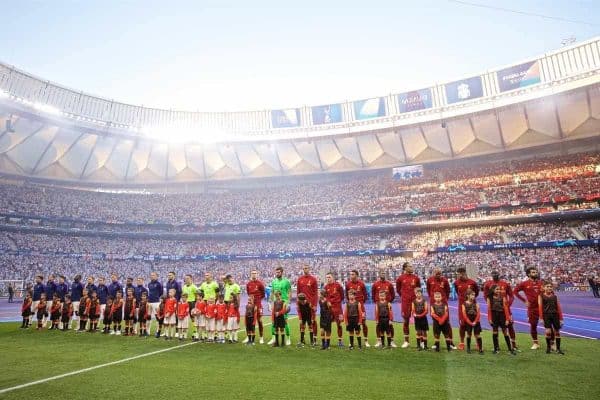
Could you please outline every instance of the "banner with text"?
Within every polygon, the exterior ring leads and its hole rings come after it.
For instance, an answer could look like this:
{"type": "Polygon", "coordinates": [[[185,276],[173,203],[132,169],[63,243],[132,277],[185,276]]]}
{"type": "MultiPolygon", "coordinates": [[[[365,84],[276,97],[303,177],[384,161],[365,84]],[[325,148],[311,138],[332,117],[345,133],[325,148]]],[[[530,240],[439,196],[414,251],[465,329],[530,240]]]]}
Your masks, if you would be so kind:
{"type": "Polygon", "coordinates": [[[402,93],[397,96],[398,100],[399,112],[402,113],[410,112],[420,110],[427,109],[432,107],[432,94],[430,89],[423,89],[414,91],[402,93]]]}
{"type": "Polygon", "coordinates": [[[534,61],[514,66],[501,70],[497,72],[497,78],[500,90],[502,92],[524,87],[540,83],[541,79],[539,61],[534,61]]]}

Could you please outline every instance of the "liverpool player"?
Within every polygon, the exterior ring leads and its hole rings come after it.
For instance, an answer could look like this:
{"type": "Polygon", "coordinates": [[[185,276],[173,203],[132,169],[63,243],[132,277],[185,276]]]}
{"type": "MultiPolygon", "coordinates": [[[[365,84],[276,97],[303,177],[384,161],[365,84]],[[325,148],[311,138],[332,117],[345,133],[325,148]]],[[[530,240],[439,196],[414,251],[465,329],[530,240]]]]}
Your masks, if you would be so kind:
{"type": "Polygon", "coordinates": [[[312,308],[312,326],[310,327],[314,340],[311,340],[311,345],[316,346],[317,327],[316,316],[316,312],[319,294],[318,282],[316,277],[310,274],[310,268],[308,264],[303,265],[303,275],[300,276],[297,281],[297,293],[299,294],[303,293],[306,297],[306,299],[312,308]]]}
{"type": "Polygon", "coordinates": [[[528,279],[520,283],[515,287],[514,296],[523,302],[524,302],[527,308],[528,319],[530,326],[530,332],[533,342],[531,349],[535,350],[539,349],[539,344],[538,340],[537,327],[539,319],[538,297],[541,292],[542,287],[537,268],[533,267],[529,267],[525,270],[528,279]],[[524,297],[520,294],[522,291],[526,297],[524,297]]]}
{"type": "Polygon", "coordinates": [[[405,262],[402,267],[403,273],[396,279],[396,289],[401,301],[401,313],[403,320],[403,326],[404,342],[401,347],[404,348],[409,348],[409,339],[410,335],[409,330],[409,325],[412,308],[412,303],[415,298],[415,289],[421,287],[421,281],[419,277],[414,274],[413,267],[409,262],[405,262]]]}
{"type": "MultiPolygon", "coordinates": [[[[395,293],[394,286],[391,282],[386,279],[386,273],[382,267],[379,271],[379,280],[373,283],[371,290],[373,304],[379,302],[379,294],[384,291],[386,296],[386,301],[391,304],[395,298],[395,293]]],[[[391,347],[397,347],[394,341],[394,327],[392,323],[390,323],[389,328],[389,335],[391,339],[391,347]]],[[[379,347],[383,345],[380,340],[381,333],[376,332],[377,340],[375,347],[379,347]]]]}
{"type": "MultiPolygon", "coordinates": [[[[491,272],[492,279],[485,282],[483,290],[484,296],[489,292],[490,288],[494,285],[500,287],[502,295],[506,297],[509,312],[512,316],[511,306],[512,306],[514,300],[514,296],[513,291],[511,285],[507,281],[500,279],[500,274],[496,269],[491,272]]],[[[512,346],[516,351],[520,351],[516,344],[516,337],[514,325],[512,318],[507,327],[512,346]]]]}
{"type": "Polygon", "coordinates": [[[466,328],[466,324],[463,318],[462,306],[466,299],[467,293],[469,290],[473,292],[477,298],[479,291],[479,287],[475,281],[467,277],[466,268],[460,266],[457,270],[458,277],[454,283],[454,284],[458,298],[458,312],[459,328],[460,342],[458,346],[459,350],[464,350],[464,343],[466,328]]]}
{"type": "MultiPolygon", "coordinates": [[[[365,307],[365,303],[368,295],[366,287],[363,281],[359,279],[358,272],[357,270],[352,270],[350,273],[350,280],[346,284],[346,300],[349,301],[349,293],[352,289],[354,292],[356,301],[360,304],[361,312],[362,315],[366,315],[365,307]]],[[[365,347],[370,347],[370,344],[368,342],[368,328],[366,322],[366,318],[362,318],[361,323],[363,332],[364,340],[365,347]]]]}
{"type": "Polygon", "coordinates": [[[557,297],[553,290],[553,286],[551,281],[545,281],[543,288],[543,293],[540,294],[538,298],[539,310],[539,316],[544,320],[545,334],[547,346],[546,353],[550,353],[552,348],[552,338],[554,337],[556,344],[556,352],[559,354],[564,355],[564,353],[561,349],[561,343],[560,330],[563,325],[563,317],[561,307],[557,297]]]}
{"type": "Polygon", "coordinates": [[[326,299],[331,305],[331,310],[333,318],[337,325],[338,347],[343,347],[342,336],[343,332],[342,327],[343,315],[342,308],[342,304],[344,296],[344,292],[343,287],[339,283],[335,281],[332,274],[328,273],[326,277],[327,284],[323,287],[326,293],[326,299]]]}
{"type": "MultiPolygon", "coordinates": [[[[258,343],[262,344],[264,343],[263,334],[262,311],[262,301],[265,297],[265,286],[263,282],[258,279],[258,274],[257,270],[251,270],[251,277],[250,281],[246,284],[246,291],[249,297],[253,297],[254,301],[253,304],[257,309],[255,318],[253,322],[258,325],[260,339],[258,343]]],[[[242,343],[247,343],[249,339],[248,335],[247,337],[242,343]]]]}

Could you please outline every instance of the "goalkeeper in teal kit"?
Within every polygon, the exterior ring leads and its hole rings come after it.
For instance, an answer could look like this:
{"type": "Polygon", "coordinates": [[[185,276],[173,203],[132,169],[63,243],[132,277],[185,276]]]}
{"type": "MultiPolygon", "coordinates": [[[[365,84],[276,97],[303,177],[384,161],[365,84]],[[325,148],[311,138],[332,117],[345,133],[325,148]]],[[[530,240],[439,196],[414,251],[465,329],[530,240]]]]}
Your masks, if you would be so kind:
{"type": "MultiPolygon", "coordinates": [[[[289,304],[290,299],[292,290],[290,281],[283,277],[283,268],[280,266],[278,266],[275,271],[275,278],[271,283],[272,289],[272,293],[279,291],[281,294],[281,298],[285,303],[289,304]]],[[[287,338],[287,342],[286,345],[291,345],[290,332],[289,324],[287,323],[287,319],[288,315],[286,313],[285,317],[286,321],[285,328],[285,334],[287,338]]],[[[275,341],[275,326],[271,324],[271,330],[272,338],[268,344],[272,345],[275,341]]]]}

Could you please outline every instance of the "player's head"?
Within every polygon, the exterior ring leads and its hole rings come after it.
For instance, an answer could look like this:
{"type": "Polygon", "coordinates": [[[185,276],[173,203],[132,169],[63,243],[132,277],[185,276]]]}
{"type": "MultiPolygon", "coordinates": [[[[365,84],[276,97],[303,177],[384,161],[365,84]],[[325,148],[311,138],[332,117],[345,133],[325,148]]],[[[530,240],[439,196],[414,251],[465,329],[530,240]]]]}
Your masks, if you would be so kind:
{"type": "Polygon", "coordinates": [[[350,271],[350,279],[353,281],[357,281],[358,279],[358,271],[355,269],[354,269],[350,271]]]}
{"type": "Polygon", "coordinates": [[[96,291],[92,291],[91,293],[91,297],[95,299],[96,297],[97,299],[97,293],[96,291]]]}
{"type": "Polygon", "coordinates": [[[126,280],[126,285],[130,286],[133,285],[133,278],[131,277],[127,277],[126,280]]]}
{"type": "Polygon", "coordinates": [[[492,280],[497,281],[499,280],[500,276],[499,271],[495,270],[494,270],[491,272],[492,280]]]}
{"type": "Polygon", "coordinates": [[[204,296],[204,292],[202,290],[198,289],[197,291],[196,289],[196,296],[201,300],[203,300],[204,296]]]}
{"type": "Polygon", "coordinates": [[[543,288],[545,293],[549,293],[553,291],[554,287],[553,288],[553,284],[551,280],[545,280],[543,283],[543,288]]]}
{"type": "Polygon", "coordinates": [[[207,301],[208,304],[213,304],[215,303],[215,299],[211,297],[212,298],[208,298],[207,301]]]}
{"type": "Polygon", "coordinates": [[[227,274],[224,279],[224,282],[230,284],[232,284],[234,282],[233,277],[231,274],[227,274]]]}
{"type": "Polygon", "coordinates": [[[310,266],[308,264],[304,264],[303,267],[303,272],[305,275],[309,275],[310,273],[310,266]]]}
{"type": "Polygon", "coordinates": [[[422,288],[418,287],[414,289],[415,295],[417,297],[421,297],[423,294],[422,288]]]}
{"type": "Polygon", "coordinates": [[[65,284],[66,279],[67,278],[63,275],[60,275],[59,278],[59,283],[63,284],[64,282],[65,284]]]}
{"type": "Polygon", "coordinates": [[[471,288],[467,289],[466,294],[465,296],[466,300],[472,301],[476,298],[475,293],[471,288]]]}
{"type": "MultiPolygon", "coordinates": [[[[26,293],[26,298],[30,299],[32,296],[32,295],[28,290],[26,293]]],[[[66,296],[65,297],[66,299],[66,296]]]]}
{"type": "Polygon", "coordinates": [[[212,280],[212,274],[210,272],[206,272],[204,275],[206,283],[207,282],[211,282],[212,280]]]}
{"type": "Polygon", "coordinates": [[[112,304],[114,300],[113,296],[108,296],[107,299],[107,305],[108,305],[112,304]]]}
{"type": "Polygon", "coordinates": [[[174,271],[170,271],[167,276],[170,281],[174,280],[176,276],[174,271]]]}
{"type": "Polygon", "coordinates": [[[181,296],[182,302],[187,302],[188,295],[186,294],[188,293],[183,293],[181,296]]]}
{"type": "Polygon", "coordinates": [[[306,297],[304,293],[300,293],[299,295],[298,293],[298,301],[302,303],[304,303],[306,301],[306,297]]]}
{"type": "Polygon", "coordinates": [[[185,284],[189,285],[192,284],[192,275],[188,274],[186,274],[184,278],[185,284]]]}
{"type": "Polygon", "coordinates": [[[87,283],[91,285],[92,284],[94,283],[94,277],[92,276],[88,276],[87,281],[87,283]]]}
{"type": "Polygon", "coordinates": [[[525,270],[527,277],[531,278],[529,279],[534,279],[534,280],[539,278],[539,274],[537,268],[535,267],[529,267],[525,270]]]}
{"type": "Polygon", "coordinates": [[[283,267],[279,266],[275,268],[275,274],[276,278],[282,278],[283,274],[283,267]]]}
{"type": "Polygon", "coordinates": [[[456,269],[457,273],[458,279],[462,280],[466,280],[467,278],[466,268],[464,267],[460,267],[456,269]]]}
{"type": "Polygon", "coordinates": [[[118,281],[118,277],[117,274],[113,273],[112,275],[111,273],[111,278],[112,282],[116,282],[118,281]]]}
{"type": "Polygon", "coordinates": [[[141,295],[141,299],[146,300],[147,298],[147,294],[146,292],[142,292],[141,295]]]}
{"type": "Polygon", "coordinates": [[[254,268],[251,272],[251,281],[252,279],[254,281],[258,279],[258,271],[255,269],[254,268]]]}
{"type": "Polygon", "coordinates": [[[42,283],[43,281],[43,276],[41,275],[37,275],[36,278],[36,283],[42,283]]]}
{"type": "Polygon", "coordinates": [[[151,281],[157,281],[158,277],[158,274],[156,272],[152,272],[151,271],[150,276],[151,281]]]}
{"type": "Polygon", "coordinates": [[[355,298],[355,294],[356,294],[354,290],[352,288],[349,292],[348,290],[348,295],[349,299],[353,299],[355,298]]]}
{"type": "Polygon", "coordinates": [[[144,279],[142,277],[138,277],[136,280],[137,285],[139,286],[143,286],[144,282],[144,279]]]}
{"type": "Polygon", "coordinates": [[[221,303],[224,301],[224,296],[223,294],[219,294],[218,297],[218,302],[221,303]]]}
{"type": "Polygon", "coordinates": [[[129,297],[133,297],[134,295],[134,289],[131,287],[130,287],[126,289],[126,295],[129,297]]]}
{"type": "Polygon", "coordinates": [[[75,275],[73,280],[75,281],[73,282],[79,283],[81,281],[82,277],[80,274],[76,274],[78,275],[75,275]]]}
{"type": "Polygon", "coordinates": [[[105,283],[105,278],[102,276],[98,278],[98,280],[99,284],[100,284],[104,285],[105,283]]]}
{"type": "Polygon", "coordinates": [[[172,289],[169,289],[168,293],[169,297],[175,297],[176,291],[174,288],[170,288],[172,289]]]}
{"type": "Polygon", "coordinates": [[[66,296],[65,294],[65,302],[69,303],[70,301],[71,303],[71,295],[67,294],[66,296]]]}
{"type": "Polygon", "coordinates": [[[402,268],[403,272],[410,274],[413,273],[413,266],[407,261],[408,262],[404,262],[402,268]]]}
{"type": "Polygon", "coordinates": [[[378,273],[380,281],[385,281],[386,279],[386,273],[385,269],[381,268],[380,268],[378,273]]]}
{"type": "Polygon", "coordinates": [[[433,269],[433,275],[437,278],[441,278],[442,274],[441,268],[437,267],[433,269]]]}
{"type": "Polygon", "coordinates": [[[82,292],[82,293],[84,297],[88,295],[88,289],[84,288],[82,292]]]}
{"type": "Polygon", "coordinates": [[[441,292],[437,291],[435,292],[434,293],[434,301],[437,302],[441,302],[442,300],[442,296],[441,292]]]}
{"type": "Polygon", "coordinates": [[[334,283],[335,281],[335,280],[332,273],[330,272],[331,273],[327,273],[326,278],[326,282],[329,283],[334,283]]]}
{"type": "Polygon", "coordinates": [[[495,294],[496,296],[496,293],[500,294],[500,287],[497,285],[492,285],[489,289],[488,294],[487,292],[487,297],[490,298],[494,297],[495,294]]]}
{"type": "Polygon", "coordinates": [[[58,300],[59,299],[59,295],[56,293],[53,294],[53,299],[56,300],[58,300]]]}
{"type": "Polygon", "coordinates": [[[122,293],[121,291],[117,291],[116,294],[116,299],[121,299],[122,297],[122,293]]]}

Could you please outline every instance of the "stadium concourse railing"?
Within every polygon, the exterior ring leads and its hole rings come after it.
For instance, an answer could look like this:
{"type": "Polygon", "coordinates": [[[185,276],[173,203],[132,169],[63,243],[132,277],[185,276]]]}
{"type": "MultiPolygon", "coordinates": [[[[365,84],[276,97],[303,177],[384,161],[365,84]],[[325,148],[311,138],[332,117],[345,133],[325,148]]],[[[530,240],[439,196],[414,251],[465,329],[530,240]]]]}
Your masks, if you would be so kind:
{"type": "Polygon", "coordinates": [[[503,106],[529,98],[534,98],[588,84],[585,79],[595,81],[600,69],[600,36],[512,65],[490,70],[485,73],[401,93],[361,100],[322,105],[273,110],[238,112],[194,112],[159,109],[133,105],[91,95],[50,82],[0,62],[0,93],[40,113],[60,115],[72,119],[83,126],[98,127],[105,131],[141,136],[145,135],[144,129],[189,129],[198,137],[207,133],[218,136],[219,141],[263,139],[270,137],[285,138],[344,134],[389,128],[459,115],[503,106]]]}

